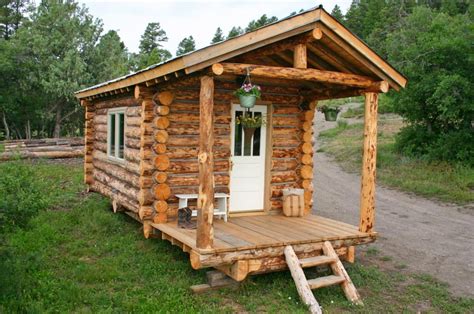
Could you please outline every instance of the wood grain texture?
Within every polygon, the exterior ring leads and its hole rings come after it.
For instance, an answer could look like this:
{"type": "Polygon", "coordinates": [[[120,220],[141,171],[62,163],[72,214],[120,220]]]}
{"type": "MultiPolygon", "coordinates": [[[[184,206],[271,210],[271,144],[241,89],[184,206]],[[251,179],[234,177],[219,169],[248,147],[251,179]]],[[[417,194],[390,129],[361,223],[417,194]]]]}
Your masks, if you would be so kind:
{"type": "Polygon", "coordinates": [[[359,229],[363,232],[370,232],[374,229],[375,215],[375,196],[376,174],[377,133],[377,120],[378,94],[374,93],[366,93],[365,98],[364,136],[362,166],[362,168],[360,202],[360,218],[359,229]]]}
{"type": "Polygon", "coordinates": [[[213,169],[214,165],[213,154],[214,136],[213,132],[214,126],[214,114],[213,110],[214,100],[214,82],[212,77],[206,76],[201,77],[200,102],[200,126],[199,149],[198,162],[199,160],[199,190],[197,206],[198,210],[197,217],[197,226],[196,247],[203,249],[212,248],[214,240],[213,228],[214,194],[214,176],[213,169]]]}

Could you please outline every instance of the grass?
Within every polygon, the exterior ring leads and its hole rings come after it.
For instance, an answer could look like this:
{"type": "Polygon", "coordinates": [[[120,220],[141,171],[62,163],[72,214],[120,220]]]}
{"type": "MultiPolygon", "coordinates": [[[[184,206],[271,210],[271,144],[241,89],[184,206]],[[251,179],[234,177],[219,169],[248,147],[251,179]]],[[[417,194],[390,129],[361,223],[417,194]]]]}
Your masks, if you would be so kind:
{"type": "MultiPolygon", "coordinates": [[[[305,307],[301,303],[288,271],[252,277],[236,290],[225,289],[201,295],[190,294],[189,285],[204,283],[205,271],[193,271],[190,266],[188,255],[167,242],[154,239],[144,240],[139,224],[122,214],[113,214],[108,200],[97,194],[85,194],[82,182],[82,168],[80,163],[61,165],[41,162],[32,164],[27,161],[20,161],[16,163],[32,170],[31,180],[46,182],[41,187],[47,207],[30,219],[24,228],[14,228],[4,235],[5,240],[0,250],[0,313],[41,312],[196,312],[279,312],[306,313],[305,307]]],[[[348,266],[348,271],[364,299],[365,307],[355,307],[346,301],[340,287],[319,288],[314,294],[327,313],[355,312],[363,313],[428,311],[437,312],[468,313],[474,311],[474,300],[454,298],[449,294],[446,286],[426,276],[416,276],[396,270],[386,270],[378,265],[383,262],[377,259],[377,265],[371,262],[372,257],[367,254],[367,261],[348,266]]],[[[3,170],[12,168],[0,163],[1,175],[10,175],[3,170]]],[[[313,278],[316,270],[308,270],[308,276],[313,278]]]]}
{"type": "MultiPolygon", "coordinates": [[[[431,162],[419,159],[408,158],[397,153],[394,148],[395,135],[402,126],[402,121],[398,119],[380,119],[378,130],[377,159],[377,180],[384,185],[417,194],[459,204],[466,204],[474,201],[473,187],[474,183],[474,169],[464,165],[441,162],[431,162]]],[[[320,150],[332,155],[339,164],[347,171],[360,172],[363,138],[363,124],[344,125],[338,123],[338,127],[324,131],[320,134],[323,144],[320,150]]]]}

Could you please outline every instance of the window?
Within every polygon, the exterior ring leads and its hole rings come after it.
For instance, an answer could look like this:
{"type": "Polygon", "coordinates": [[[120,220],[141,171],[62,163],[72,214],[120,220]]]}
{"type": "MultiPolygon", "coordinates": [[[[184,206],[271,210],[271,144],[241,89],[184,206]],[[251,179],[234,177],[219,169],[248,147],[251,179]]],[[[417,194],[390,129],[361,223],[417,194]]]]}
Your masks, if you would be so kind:
{"type": "Polygon", "coordinates": [[[108,112],[108,149],[108,156],[113,159],[123,160],[124,158],[125,127],[125,108],[118,108],[116,109],[110,109],[108,112]]]}
{"type": "MultiPolygon", "coordinates": [[[[261,133],[262,131],[260,127],[255,129],[252,136],[246,136],[245,132],[241,125],[235,122],[234,145],[234,156],[260,156],[260,145],[261,133]]],[[[235,111],[235,118],[242,116],[244,112],[242,111],[235,111]]],[[[254,117],[263,115],[261,112],[251,112],[250,114],[254,117]]]]}

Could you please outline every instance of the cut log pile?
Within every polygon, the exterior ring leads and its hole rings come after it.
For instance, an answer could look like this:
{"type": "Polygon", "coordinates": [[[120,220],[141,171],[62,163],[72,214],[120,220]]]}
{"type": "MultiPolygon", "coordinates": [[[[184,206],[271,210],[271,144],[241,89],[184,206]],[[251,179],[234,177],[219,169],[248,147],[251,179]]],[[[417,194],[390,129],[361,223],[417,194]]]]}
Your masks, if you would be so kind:
{"type": "Polygon", "coordinates": [[[73,158],[82,157],[84,154],[84,142],[83,138],[54,138],[50,139],[17,140],[3,141],[0,142],[0,160],[8,160],[16,158],[73,158]]]}

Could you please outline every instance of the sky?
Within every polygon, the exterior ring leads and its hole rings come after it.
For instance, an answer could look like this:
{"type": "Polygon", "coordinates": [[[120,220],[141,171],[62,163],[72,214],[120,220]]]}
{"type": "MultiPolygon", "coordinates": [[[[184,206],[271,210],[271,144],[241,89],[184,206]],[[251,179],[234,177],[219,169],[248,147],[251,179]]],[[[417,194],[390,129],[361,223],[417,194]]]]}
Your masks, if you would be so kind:
{"type": "Polygon", "coordinates": [[[335,4],[339,5],[344,13],[349,7],[352,0],[339,0],[335,1],[281,0],[242,0],[238,1],[232,0],[210,0],[206,1],[198,0],[138,0],[134,1],[126,0],[78,0],[85,5],[93,16],[102,20],[104,25],[104,33],[109,30],[116,30],[126,45],[130,52],[138,52],[139,40],[149,22],[159,22],[166,32],[169,39],[163,46],[175,55],[178,44],[184,38],[192,35],[196,42],[196,48],[202,48],[209,44],[217,28],[221,27],[226,35],[233,26],[246,27],[249,21],[257,19],[262,15],[275,16],[280,19],[286,17],[293,11],[297,12],[301,9],[309,9],[322,4],[327,11],[331,12],[335,4]]]}

